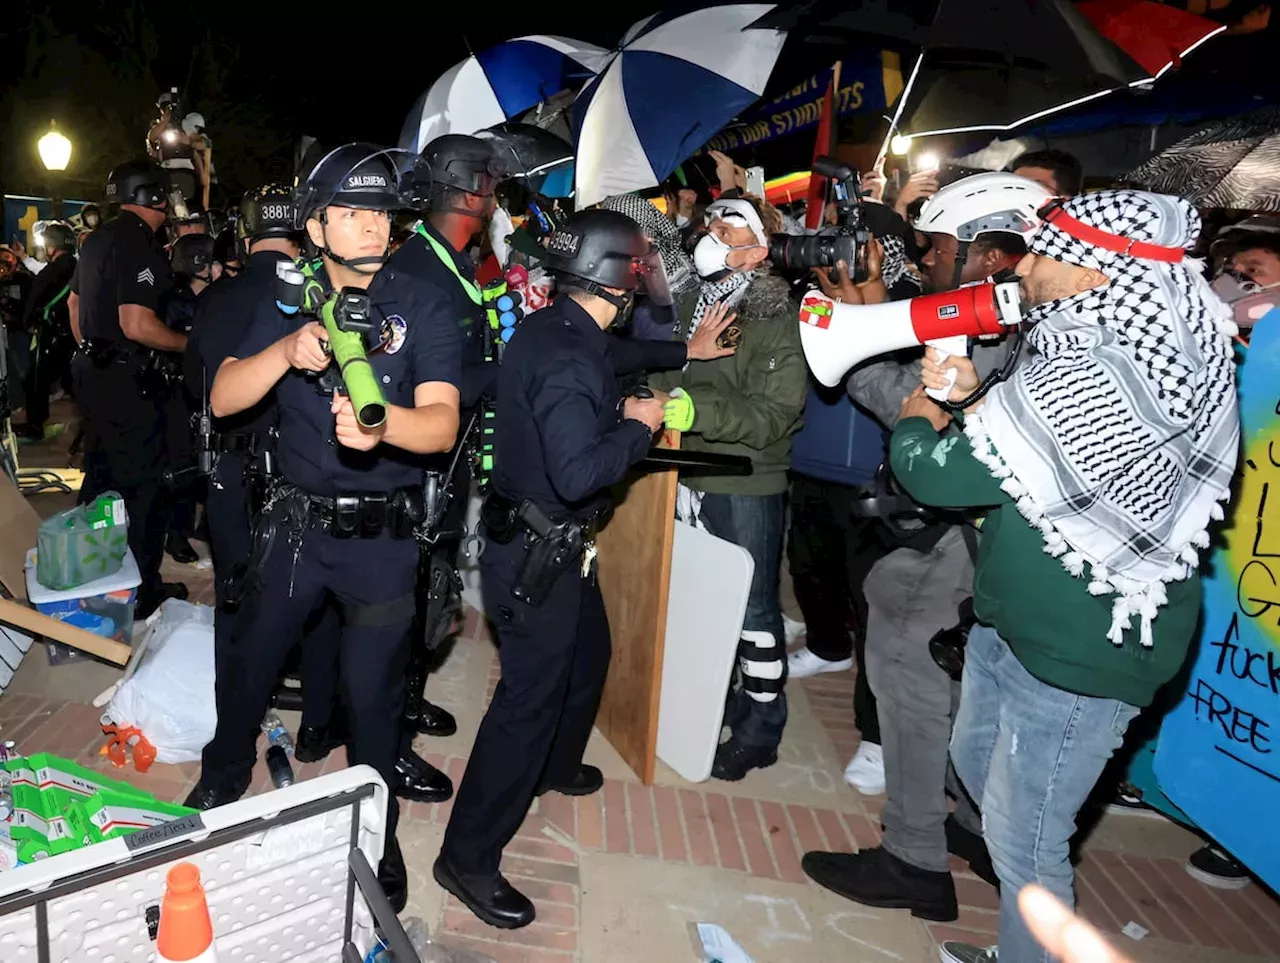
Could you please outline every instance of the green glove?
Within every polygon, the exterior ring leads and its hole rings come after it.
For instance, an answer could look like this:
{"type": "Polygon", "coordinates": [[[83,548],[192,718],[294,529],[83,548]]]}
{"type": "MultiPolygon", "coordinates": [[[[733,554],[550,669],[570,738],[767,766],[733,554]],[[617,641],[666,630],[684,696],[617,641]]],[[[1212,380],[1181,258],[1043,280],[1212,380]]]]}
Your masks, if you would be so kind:
{"type": "Polygon", "coordinates": [[[667,428],[686,433],[693,426],[696,414],[692,397],[680,388],[675,388],[671,393],[670,398],[664,406],[664,423],[667,428]]]}

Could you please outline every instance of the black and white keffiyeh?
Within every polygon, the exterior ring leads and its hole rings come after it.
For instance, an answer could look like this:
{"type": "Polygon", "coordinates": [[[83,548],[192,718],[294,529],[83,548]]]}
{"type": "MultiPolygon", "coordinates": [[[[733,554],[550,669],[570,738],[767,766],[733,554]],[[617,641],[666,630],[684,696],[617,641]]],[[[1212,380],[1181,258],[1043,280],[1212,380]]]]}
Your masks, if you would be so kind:
{"type": "MultiPolygon", "coordinates": [[[[997,386],[965,426],[975,454],[1002,483],[1024,517],[1044,535],[1046,552],[1058,558],[1072,575],[1082,577],[1089,565],[1088,591],[1095,596],[1116,593],[1108,639],[1119,646],[1134,614],[1140,617],[1140,643],[1151,646],[1151,623],[1166,598],[1164,583],[1188,578],[1198,564],[1198,549],[1207,548],[1209,519],[1221,519],[1237,459],[1239,428],[1230,337],[1236,332],[1229,311],[1205,283],[1198,263],[1186,258],[1177,264],[1104,249],[1074,236],[1046,221],[1029,242],[1030,252],[1102,272],[1110,282],[1085,293],[1032,307],[1024,319],[1036,323],[1027,338],[1034,352],[1010,380],[997,386]]],[[[1125,238],[1169,248],[1191,249],[1201,226],[1199,216],[1187,200],[1123,189],[1081,196],[1066,203],[1064,213],[1082,224],[1125,238]]]]}
{"type": "Polygon", "coordinates": [[[601,203],[601,207],[621,213],[636,222],[657,248],[662,259],[671,291],[677,295],[694,289],[699,281],[690,258],[684,251],[682,238],[679,228],[647,199],[636,194],[610,196],[601,203]]]}

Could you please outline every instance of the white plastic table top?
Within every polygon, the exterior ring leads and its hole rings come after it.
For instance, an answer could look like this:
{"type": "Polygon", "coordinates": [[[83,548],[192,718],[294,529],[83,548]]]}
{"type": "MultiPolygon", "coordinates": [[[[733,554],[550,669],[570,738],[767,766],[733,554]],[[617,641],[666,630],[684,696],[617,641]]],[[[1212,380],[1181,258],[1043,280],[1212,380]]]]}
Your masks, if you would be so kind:
{"type": "MultiPolygon", "coordinates": [[[[384,845],[387,789],[371,767],[357,766],[189,817],[199,826],[176,825],[169,839],[160,827],[148,834],[111,840],[0,874],[0,962],[21,963],[152,963],[156,955],[145,917],[148,908],[160,905],[168,869],[179,862],[192,862],[199,868],[210,907],[219,963],[331,963],[342,958],[354,796],[368,793],[359,803],[358,845],[371,866],[378,866],[384,845]],[[68,889],[47,900],[48,957],[40,956],[37,906],[12,909],[16,902],[60,885],[68,889]],[[256,831],[253,824],[296,813],[300,807],[323,808],[329,800],[328,810],[256,831]],[[213,839],[216,844],[193,853],[189,850],[213,839]]],[[[363,957],[374,944],[372,915],[357,888],[354,904],[352,941],[363,957]]]]}

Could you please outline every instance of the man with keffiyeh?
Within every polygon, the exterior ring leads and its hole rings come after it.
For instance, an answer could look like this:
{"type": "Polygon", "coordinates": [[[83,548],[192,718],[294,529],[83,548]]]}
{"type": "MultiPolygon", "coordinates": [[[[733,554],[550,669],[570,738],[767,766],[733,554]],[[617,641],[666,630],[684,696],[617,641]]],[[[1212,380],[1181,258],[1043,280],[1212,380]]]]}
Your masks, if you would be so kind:
{"type": "MultiPolygon", "coordinates": [[[[1196,629],[1201,596],[1197,551],[1209,545],[1208,524],[1221,517],[1237,459],[1238,428],[1229,313],[1184,252],[1196,243],[1200,219],[1188,201],[1124,189],[1088,195],[1047,211],[1018,270],[1032,356],[1014,375],[965,412],[963,438],[937,438],[948,417],[918,389],[906,402],[889,446],[893,472],[914,498],[933,506],[987,508],[973,585],[977,624],[971,631],[951,755],[958,775],[982,809],[985,837],[1003,890],[998,949],[1000,963],[1039,963],[1050,959],[1019,918],[1015,896],[1026,883],[1039,883],[1070,904],[1073,898],[1069,845],[1079,809],[1134,718],[1183,664],[1196,629]]],[[[925,361],[923,385],[942,388],[948,368],[958,371],[952,398],[963,399],[978,382],[965,358],[925,361]]],[[[996,950],[946,942],[941,960],[974,963],[996,959],[996,950]]]]}

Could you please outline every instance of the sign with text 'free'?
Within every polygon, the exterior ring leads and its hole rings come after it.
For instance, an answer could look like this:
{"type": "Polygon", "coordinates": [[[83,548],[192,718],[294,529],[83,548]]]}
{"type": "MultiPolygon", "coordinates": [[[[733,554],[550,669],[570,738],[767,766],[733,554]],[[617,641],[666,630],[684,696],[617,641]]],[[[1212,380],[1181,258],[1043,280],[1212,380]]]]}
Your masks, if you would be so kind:
{"type": "Polygon", "coordinates": [[[1165,794],[1212,837],[1273,888],[1280,888],[1280,743],[1280,312],[1274,311],[1255,326],[1245,362],[1238,371],[1243,441],[1235,495],[1204,572],[1204,603],[1200,645],[1183,698],[1164,720],[1155,757],[1155,774],[1165,794]]]}

